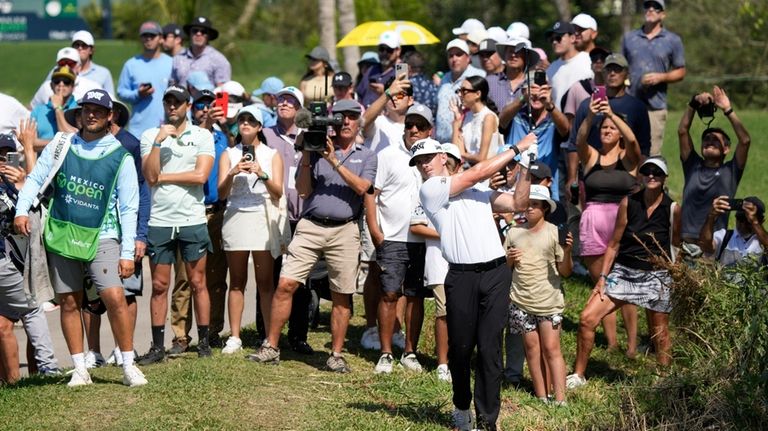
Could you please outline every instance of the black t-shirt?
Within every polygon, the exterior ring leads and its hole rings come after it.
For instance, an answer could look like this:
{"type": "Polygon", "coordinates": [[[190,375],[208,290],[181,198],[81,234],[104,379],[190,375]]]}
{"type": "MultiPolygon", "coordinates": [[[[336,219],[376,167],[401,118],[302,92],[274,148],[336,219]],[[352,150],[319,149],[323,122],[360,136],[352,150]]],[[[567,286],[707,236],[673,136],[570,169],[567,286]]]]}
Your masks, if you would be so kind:
{"type": "MultiPolygon", "coordinates": [[[[704,166],[704,159],[693,150],[687,160],[682,160],[685,181],[684,185],[682,211],[682,226],[681,230],[683,238],[699,238],[700,231],[715,198],[726,194],[730,199],[734,197],[743,174],[744,170],[739,168],[734,158],[716,168],[709,168],[704,166]]],[[[727,212],[716,220],[714,231],[726,228],[728,221],[728,214],[727,212]]]]}

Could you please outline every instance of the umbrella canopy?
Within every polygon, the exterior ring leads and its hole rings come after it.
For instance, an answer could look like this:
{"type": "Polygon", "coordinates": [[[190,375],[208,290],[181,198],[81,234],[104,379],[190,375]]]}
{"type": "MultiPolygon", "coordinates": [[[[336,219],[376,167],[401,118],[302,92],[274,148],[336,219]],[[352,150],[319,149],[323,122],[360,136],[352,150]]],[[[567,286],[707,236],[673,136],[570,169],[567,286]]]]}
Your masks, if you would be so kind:
{"type": "Polygon", "coordinates": [[[408,21],[371,21],[359,25],[342,38],[342,40],[337,43],[337,47],[358,46],[376,46],[379,42],[379,36],[386,31],[394,31],[399,33],[403,45],[422,45],[439,43],[439,39],[422,26],[416,23],[408,21]]]}

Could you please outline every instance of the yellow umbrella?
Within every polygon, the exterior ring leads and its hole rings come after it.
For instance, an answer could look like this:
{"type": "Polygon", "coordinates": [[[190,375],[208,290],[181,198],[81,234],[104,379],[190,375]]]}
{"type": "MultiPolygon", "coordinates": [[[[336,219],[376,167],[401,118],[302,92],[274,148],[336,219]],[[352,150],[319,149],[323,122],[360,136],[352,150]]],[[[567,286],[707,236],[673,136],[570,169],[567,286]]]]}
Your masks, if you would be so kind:
{"type": "Polygon", "coordinates": [[[386,31],[394,31],[399,33],[403,45],[422,45],[439,43],[439,39],[422,26],[416,23],[408,21],[371,21],[359,25],[342,38],[342,40],[337,43],[337,47],[358,46],[374,46],[378,45],[380,35],[386,31]]]}

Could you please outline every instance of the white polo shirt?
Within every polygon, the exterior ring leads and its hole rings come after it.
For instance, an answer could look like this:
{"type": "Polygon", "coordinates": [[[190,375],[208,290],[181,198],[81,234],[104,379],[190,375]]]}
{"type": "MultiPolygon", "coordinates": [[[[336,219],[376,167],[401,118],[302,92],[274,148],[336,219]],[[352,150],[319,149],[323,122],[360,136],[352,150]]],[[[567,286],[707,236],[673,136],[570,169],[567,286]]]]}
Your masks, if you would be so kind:
{"type": "Polygon", "coordinates": [[[403,145],[404,123],[397,123],[392,121],[384,115],[379,115],[374,122],[373,129],[370,137],[366,137],[365,144],[371,151],[378,153],[390,146],[394,146],[403,145]]]}
{"type": "MultiPolygon", "coordinates": [[[[761,257],[764,251],[755,233],[747,238],[741,236],[738,230],[735,229],[726,247],[723,251],[719,262],[722,266],[726,266],[734,264],[749,256],[754,256],[758,259],[761,257]]],[[[713,240],[715,248],[714,256],[716,256],[720,249],[726,233],[726,229],[721,229],[713,233],[713,240]]]]}
{"type": "Polygon", "coordinates": [[[484,185],[478,184],[453,197],[450,197],[450,186],[452,177],[433,177],[424,182],[420,190],[420,199],[426,215],[433,224],[440,235],[443,255],[449,263],[462,264],[470,264],[487,262],[505,255],[493,217],[490,199],[493,191],[484,185]]]}
{"type": "MultiPolygon", "coordinates": [[[[207,223],[204,201],[204,190],[203,185],[162,184],[151,187],[151,206],[149,226],[162,227],[177,227],[192,226],[207,223]]],[[[161,173],[174,173],[185,172],[194,170],[198,156],[208,156],[213,159],[215,155],[214,143],[212,134],[207,130],[191,124],[187,123],[185,130],[181,135],[176,138],[169,136],[161,142],[160,155],[161,173]]],[[[159,132],[159,128],[153,128],[145,130],[141,137],[141,156],[144,157],[150,153],[156,137],[159,132]]]]}
{"type": "Polygon", "coordinates": [[[419,189],[422,182],[421,177],[416,167],[409,166],[411,155],[401,142],[399,145],[390,145],[377,154],[378,164],[374,187],[380,191],[376,201],[378,221],[385,240],[403,242],[416,242],[423,243],[424,239],[410,232],[412,210],[419,200],[419,189]]]}
{"type": "MultiPolygon", "coordinates": [[[[448,271],[448,263],[443,256],[440,246],[440,239],[425,238],[426,249],[425,254],[424,279],[424,286],[430,286],[444,284],[445,279],[448,271]]],[[[411,225],[423,225],[435,229],[434,225],[429,221],[420,203],[413,210],[411,221],[411,225]]]]}

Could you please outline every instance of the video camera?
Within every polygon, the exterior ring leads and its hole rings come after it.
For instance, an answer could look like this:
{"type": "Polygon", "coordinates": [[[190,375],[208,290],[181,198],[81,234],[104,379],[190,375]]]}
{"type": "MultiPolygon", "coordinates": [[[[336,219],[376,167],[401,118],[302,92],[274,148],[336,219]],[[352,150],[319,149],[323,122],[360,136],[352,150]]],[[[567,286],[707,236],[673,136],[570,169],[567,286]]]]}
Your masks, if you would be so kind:
{"type": "Polygon", "coordinates": [[[322,152],[326,149],[326,145],[328,132],[328,126],[341,126],[343,123],[343,116],[340,112],[329,117],[326,102],[319,101],[310,103],[309,110],[311,117],[307,129],[303,134],[303,150],[322,152]]]}

